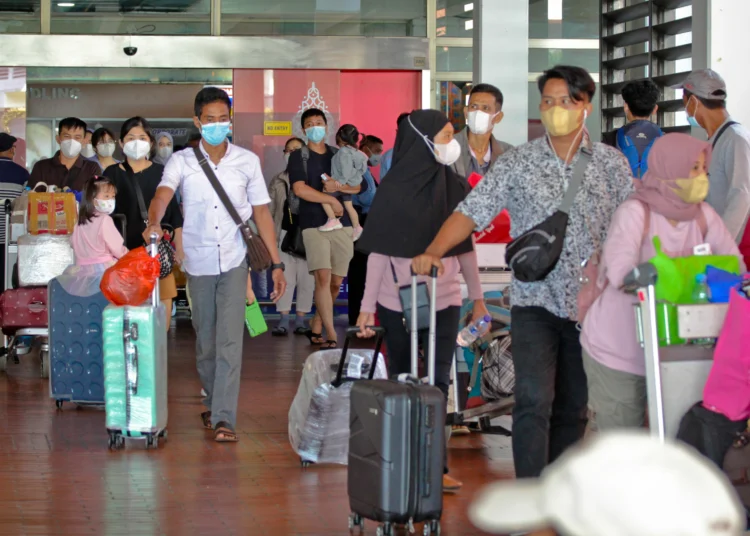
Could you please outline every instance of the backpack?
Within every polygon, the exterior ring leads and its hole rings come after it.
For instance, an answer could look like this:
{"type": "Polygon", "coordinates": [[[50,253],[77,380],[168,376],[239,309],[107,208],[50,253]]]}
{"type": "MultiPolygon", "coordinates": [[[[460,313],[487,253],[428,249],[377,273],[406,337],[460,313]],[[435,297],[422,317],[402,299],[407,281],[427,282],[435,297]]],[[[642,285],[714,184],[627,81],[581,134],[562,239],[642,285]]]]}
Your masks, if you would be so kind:
{"type": "MultiPolygon", "coordinates": [[[[302,158],[303,167],[306,177],[308,172],[308,162],[310,155],[309,146],[305,145],[300,149],[300,153],[302,158]]],[[[338,148],[330,146],[326,144],[327,149],[334,155],[338,152],[338,148]]]]}
{"type": "Polygon", "coordinates": [[[648,156],[651,148],[657,139],[665,134],[659,129],[658,135],[651,140],[644,150],[642,155],[639,155],[638,149],[630,136],[626,135],[624,128],[620,128],[617,133],[617,147],[625,156],[630,164],[633,176],[639,179],[644,176],[648,168],[648,156]]]}

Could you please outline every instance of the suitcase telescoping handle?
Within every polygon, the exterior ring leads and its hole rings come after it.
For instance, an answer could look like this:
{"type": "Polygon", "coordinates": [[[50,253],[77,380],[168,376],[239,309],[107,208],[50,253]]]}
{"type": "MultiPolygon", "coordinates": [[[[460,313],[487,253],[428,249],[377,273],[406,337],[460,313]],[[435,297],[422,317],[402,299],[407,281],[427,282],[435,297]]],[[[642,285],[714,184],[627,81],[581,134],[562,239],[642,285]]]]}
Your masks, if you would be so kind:
{"type": "MultiPolygon", "coordinates": [[[[436,351],[436,337],[437,289],[438,269],[434,265],[431,270],[429,314],[428,346],[427,361],[428,381],[430,385],[435,385],[436,351]]],[[[413,378],[418,378],[418,324],[417,320],[418,312],[418,294],[417,290],[418,286],[417,276],[412,270],[412,288],[411,286],[412,302],[411,329],[410,328],[411,342],[411,373],[413,378]]]]}
{"type": "MultiPolygon", "coordinates": [[[[339,387],[343,381],[343,373],[350,342],[360,331],[358,327],[349,327],[346,332],[345,340],[338,366],[336,378],[332,384],[335,387],[339,387]]],[[[373,380],[385,332],[384,328],[375,326],[367,326],[376,333],[375,348],[372,361],[369,372],[368,379],[373,380]]]]}
{"type": "MultiPolygon", "coordinates": [[[[150,236],[149,252],[153,258],[158,258],[159,254],[158,249],[158,241],[159,239],[157,233],[152,233],[150,236]]],[[[156,283],[153,290],[152,295],[152,305],[155,309],[159,304],[159,285],[160,283],[157,275],[156,283]]]]}

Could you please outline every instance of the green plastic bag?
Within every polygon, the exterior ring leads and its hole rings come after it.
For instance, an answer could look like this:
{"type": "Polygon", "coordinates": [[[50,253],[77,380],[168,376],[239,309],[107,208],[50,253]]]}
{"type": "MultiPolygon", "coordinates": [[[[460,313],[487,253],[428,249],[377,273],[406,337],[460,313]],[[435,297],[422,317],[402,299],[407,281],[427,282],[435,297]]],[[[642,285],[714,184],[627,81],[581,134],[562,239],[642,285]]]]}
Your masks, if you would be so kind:
{"type": "Polygon", "coordinates": [[[268,328],[262,313],[258,300],[256,299],[253,303],[246,306],[245,317],[245,323],[251,337],[256,337],[268,331],[268,328]]]}
{"type": "Polygon", "coordinates": [[[692,296],[697,274],[705,274],[707,266],[712,266],[738,275],[740,274],[739,257],[732,255],[698,255],[672,258],[662,252],[660,239],[655,235],[653,241],[656,252],[656,256],[649,261],[657,270],[658,277],[655,289],[657,301],[664,301],[676,304],[691,304],[692,296]]]}

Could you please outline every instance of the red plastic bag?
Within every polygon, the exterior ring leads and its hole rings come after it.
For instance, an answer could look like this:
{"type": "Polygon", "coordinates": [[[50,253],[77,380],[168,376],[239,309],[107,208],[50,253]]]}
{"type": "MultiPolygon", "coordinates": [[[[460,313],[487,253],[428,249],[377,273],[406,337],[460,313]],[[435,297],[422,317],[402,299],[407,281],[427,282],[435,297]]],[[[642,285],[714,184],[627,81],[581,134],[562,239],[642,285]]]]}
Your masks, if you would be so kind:
{"type": "MultiPolygon", "coordinates": [[[[510,230],[510,218],[507,211],[503,210],[493,221],[487,228],[480,232],[474,234],[477,243],[484,244],[511,243],[510,230]]],[[[484,178],[474,171],[467,179],[472,189],[484,178]]]]}
{"type": "Polygon", "coordinates": [[[100,289],[108,301],[117,306],[138,306],[146,302],[153,291],[161,269],[158,258],[151,257],[144,246],[129,252],[124,256],[113,266],[106,270],[102,278],[100,289]]]}

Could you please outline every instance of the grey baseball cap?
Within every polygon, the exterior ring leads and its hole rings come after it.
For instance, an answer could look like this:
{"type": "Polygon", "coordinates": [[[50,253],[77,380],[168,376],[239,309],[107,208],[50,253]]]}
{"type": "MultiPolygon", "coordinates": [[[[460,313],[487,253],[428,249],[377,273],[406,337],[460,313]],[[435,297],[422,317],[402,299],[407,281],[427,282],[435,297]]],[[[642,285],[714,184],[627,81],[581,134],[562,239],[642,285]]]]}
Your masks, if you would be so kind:
{"type": "Polygon", "coordinates": [[[683,89],[688,91],[698,97],[709,100],[724,101],[727,97],[726,83],[720,75],[711,69],[694,70],[681,84],[672,87],[675,89],[683,89]]]}

